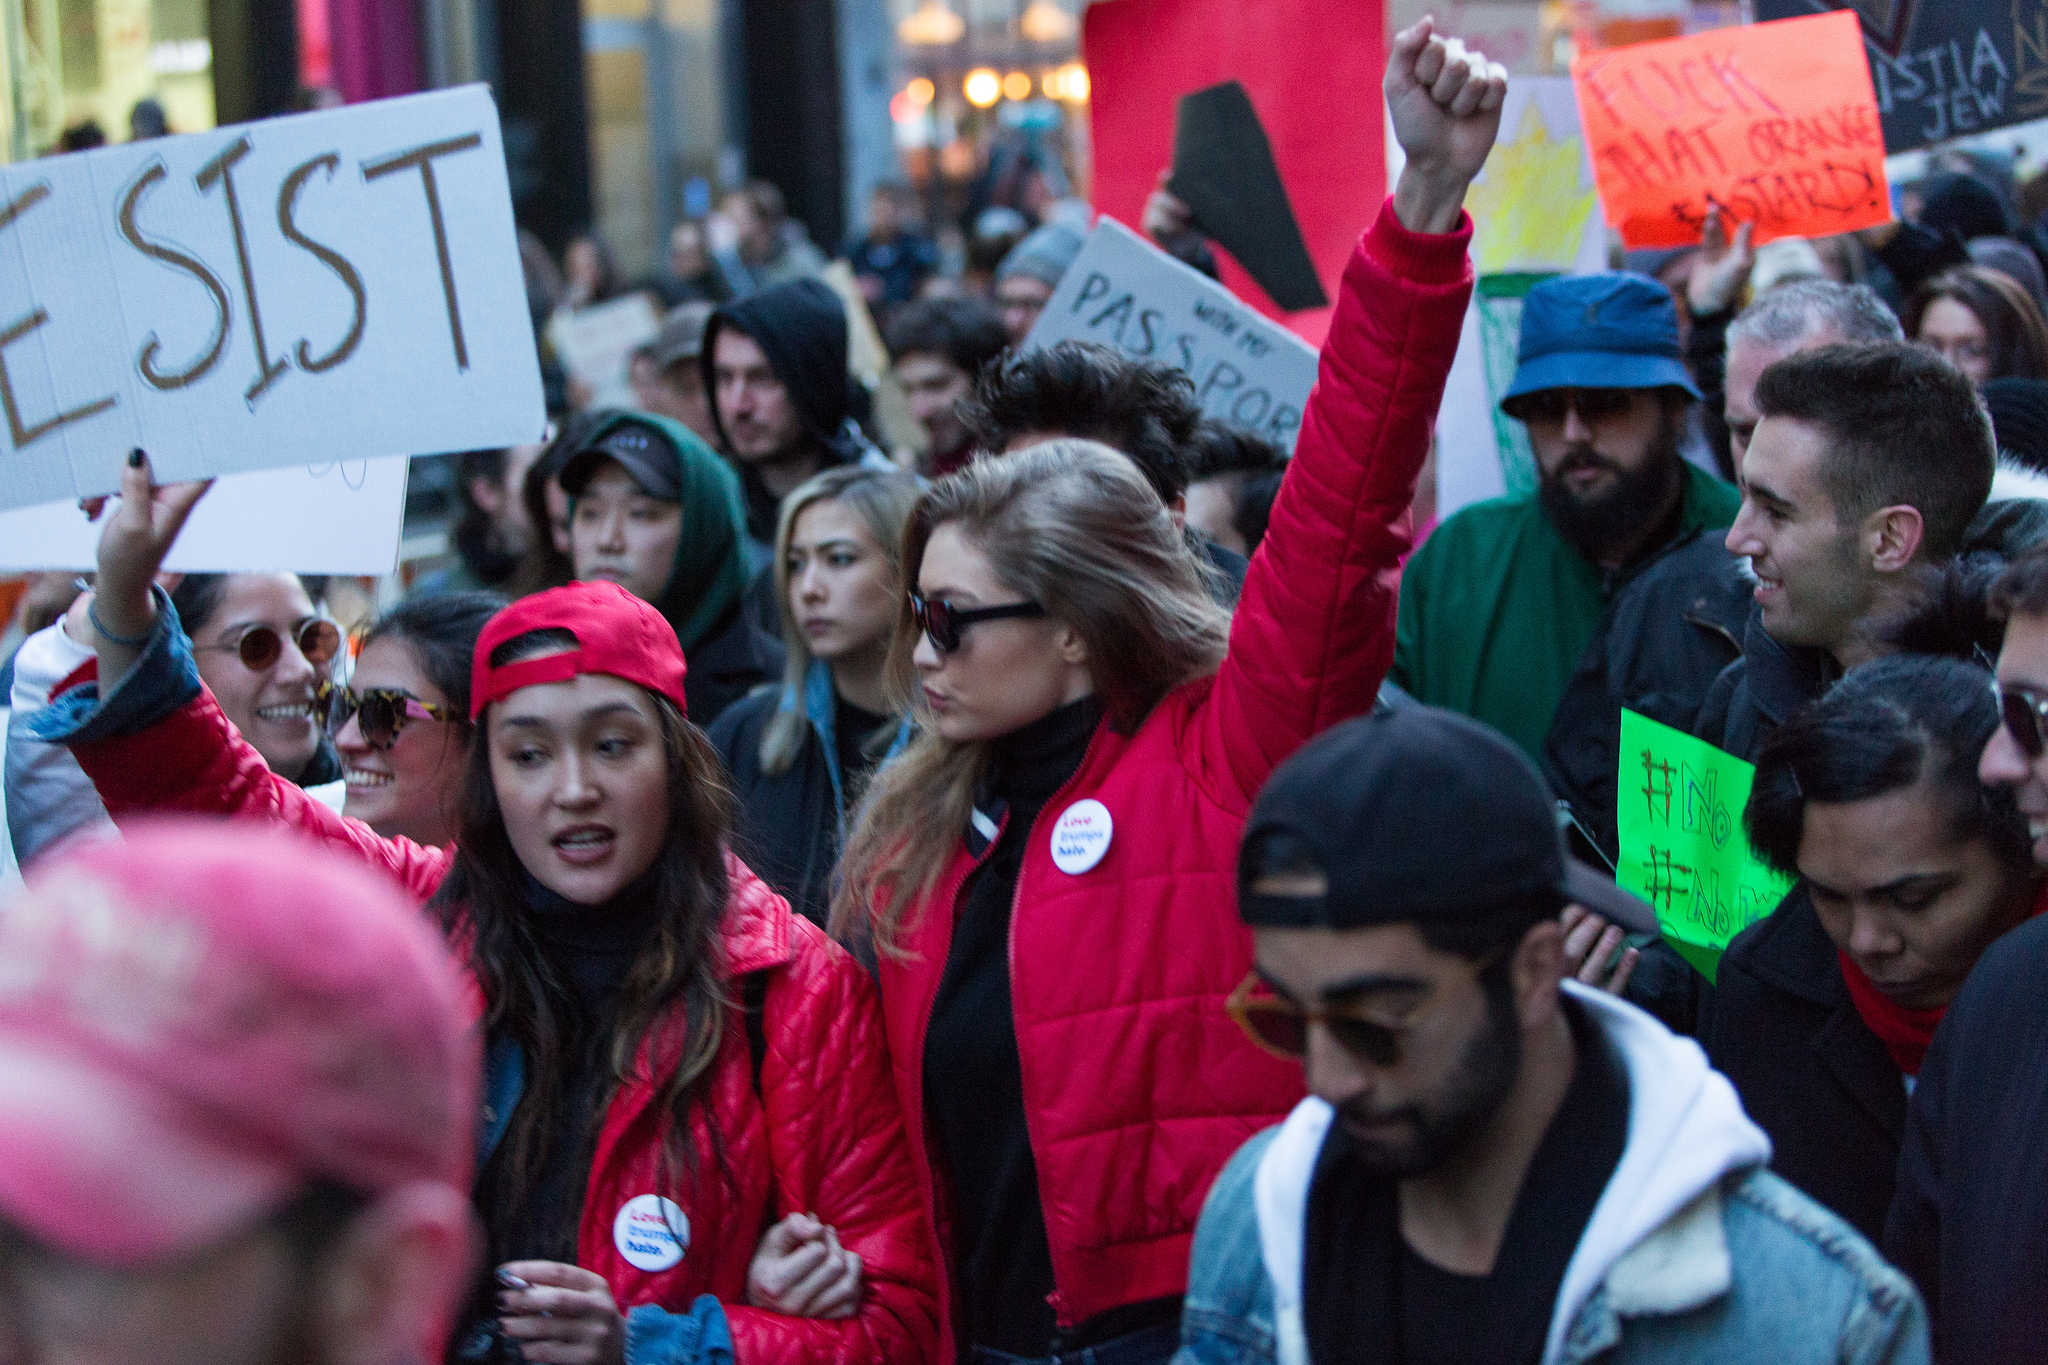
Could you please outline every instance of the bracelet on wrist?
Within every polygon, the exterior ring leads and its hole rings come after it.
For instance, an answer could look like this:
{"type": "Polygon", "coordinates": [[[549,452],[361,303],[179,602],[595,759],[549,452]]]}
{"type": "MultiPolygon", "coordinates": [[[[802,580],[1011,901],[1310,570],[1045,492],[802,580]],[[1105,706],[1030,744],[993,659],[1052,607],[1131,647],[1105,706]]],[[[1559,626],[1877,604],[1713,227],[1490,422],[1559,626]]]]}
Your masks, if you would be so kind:
{"type": "Polygon", "coordinates": [[[89,622],[93,628],[103,639],[120,646],[134,648],[145,645],[155,633],[155,622],[139,634],[125,636],[118,634],[107,628],[97,614],[96,601],[87,603],[87,614],[89,622]]]}

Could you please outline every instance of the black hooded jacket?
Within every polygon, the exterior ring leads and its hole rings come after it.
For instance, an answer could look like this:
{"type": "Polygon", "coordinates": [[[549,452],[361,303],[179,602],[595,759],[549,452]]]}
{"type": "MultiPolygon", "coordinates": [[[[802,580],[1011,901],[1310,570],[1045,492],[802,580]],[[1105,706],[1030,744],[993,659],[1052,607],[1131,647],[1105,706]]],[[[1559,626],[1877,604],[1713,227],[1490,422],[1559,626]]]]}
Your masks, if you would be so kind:
{"type": "MultiPolygon", "coordinates": [[[[867,390],[851,375],[848,363],[848,322],[843,304],[830,287],[816,279],[806,278],[760,291],[732,302],[710,316],[699,362],[718,435],[728,450],[732,444],[716,402],[715,343],[720,331],[730,328],[754,340],[788,391],[810,440],[826,452],[825,464],[854,464],[871,448],[858,424],[869,415],[867,390]]],[[[767,492],[750,468],[742,463],[750,537],[765,544],[773,541],[777,500],[767,492]]]]}

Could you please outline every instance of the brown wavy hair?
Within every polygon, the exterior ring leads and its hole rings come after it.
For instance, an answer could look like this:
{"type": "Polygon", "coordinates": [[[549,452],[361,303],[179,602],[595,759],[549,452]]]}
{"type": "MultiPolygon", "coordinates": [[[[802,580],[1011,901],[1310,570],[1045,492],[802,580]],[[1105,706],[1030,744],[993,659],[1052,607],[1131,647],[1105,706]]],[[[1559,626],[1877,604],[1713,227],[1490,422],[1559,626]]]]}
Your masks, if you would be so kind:
{"type": "MultiPolygon", "coordinates": [[[[1208,595],[1200,567],[1156,491],[1130,459],[1095,442],[1064,439],[1044,443],[1009,457],[978,460],[926,490],[909,517],[900,558],[905,583],[915,585],[929,538],[939,526],[953,524],[987,557],[999,582],[1079,633],[1110,724],[1130,734],[1172,689],[1218,668],[1227,644],[1229,615],[1208,595]]],[[[831,912],[831,930],[858,951],[902,956],[901,940],[954,856],[988,765],[989,743],[945,741],[927,725],[903,754],[878,773],[864,799],[843,856],[831,912]]],[[[922,702],[912,658],[919,632],[905,598],[892,641],[888,675],[899,706],[916,714],[922,702]]]]}
{"type": "MultiPolygon", "coordinates": [[[[492,1158],[478,1175],[493,1249],[498,1250],[534,1195],[551,1134],[578,1133],[586,1152],[618,1087],[642,1079],[643,1050],[651,1039],[681,1035],[684,1051],[671,1072],[654,1077],[662,1123],[661,1184],[684,1183],[698,1175],[689,1112],[700,1106],[716,1153],[723,1151],[702,1084],[721,1050],[731,1005],[725,994],[722,932],[730,887],[725,854],[734,816],[717,753],[672,701],[647,692],[656,711],[666,760],[669,829],[652,869],[659,924],[630,967],[613,1004],[608,1037],[593,1039],[569,983],[542,951],[528,907],[528,874],[511,843],[490,771],[487,709],[480,719],[464,779],[453,867],[429,903],[454,942],[467,945],[469,964],[485,996],[484,1034],[517,1042],[526,1061],[526,1089],[492,1158]],[[568,1071],[592,1047],[607,1069],[593,1112],[560,1122],[568,1071]]],[[[491,653],[493,667],[575,646],[566,630],[538,630],[510,639],[491,653]]],[[[574,1225],[554,1230],[572,1240],[574,1225]]]]}
{"type": "Polygon", "coordinates": [[[1938,299],[1948,298],[1968,309],[1983,326],[1991,342],[1991,378],[2020,377],[2038,380],[2048,379],[2048,320],[2026,289],[2003,272],[1980,265],[1964,265],[1944,270],[1915,289],[1901,315],[1906,335],[1918,341],[1926,310],[1938,299]]]}

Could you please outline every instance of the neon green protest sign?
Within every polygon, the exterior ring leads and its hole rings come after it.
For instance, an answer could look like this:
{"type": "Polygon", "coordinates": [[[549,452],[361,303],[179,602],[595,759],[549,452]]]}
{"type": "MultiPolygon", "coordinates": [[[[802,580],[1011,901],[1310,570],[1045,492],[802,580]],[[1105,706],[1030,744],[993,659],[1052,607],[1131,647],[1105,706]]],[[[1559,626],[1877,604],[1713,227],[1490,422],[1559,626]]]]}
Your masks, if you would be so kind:
{"type": "Polygon", "coordinates": [[[1753,779],[1753,766],[1688,735],[1626,709],[1622,710],[1617,825],[1619,844],[1618,883],[1642,896],[1656,909],[1666,941],[1711,981],[1727,943],[1744,928],[1771,913],[1794,884],[1756,857],[1741,826],[1753,779]]]}

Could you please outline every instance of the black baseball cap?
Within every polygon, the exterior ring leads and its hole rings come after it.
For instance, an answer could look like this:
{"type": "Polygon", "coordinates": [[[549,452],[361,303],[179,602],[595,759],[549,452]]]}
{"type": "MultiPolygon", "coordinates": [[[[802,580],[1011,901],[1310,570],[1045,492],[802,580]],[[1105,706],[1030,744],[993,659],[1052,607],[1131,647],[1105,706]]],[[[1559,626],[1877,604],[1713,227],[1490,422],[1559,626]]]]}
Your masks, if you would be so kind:
{"type": "Polygon", "coordinates": [[[571,498],[580,497],[604,458],[609,458],[621,464],[644,494],[665,501],[682,501],[682,471],[679,457],[664,434],[638,419],[613,425],[600,440],[572,454],[564,464],[558,478],[563,489],[571,498]]]}
{"type": "Polygon", "coordinates": [[[1506,906],[1553,898],[1559,908],[1572,901],[1634,932],[1659,932],[1653,907],[1567,852],[1552,796],[1536,768],[1514,744],[1492,728],[1455,713],[1406,702],[1333,727],[1280,765],[1257,798],[1244,830],[1238,869],[1239,910],[1247,923],[1258,926],[1351,929],[1391,923],[1452,922],[1485,918],[1506,906]],[[1304,870],[1303,863],[1320,872],[1328,888],[1323,896],[1257,895],[1250,888],[1268,872],[1304,870]]]}

